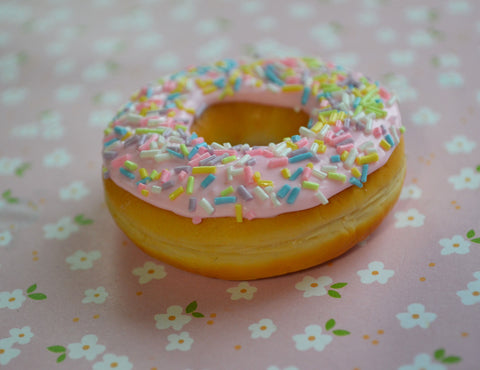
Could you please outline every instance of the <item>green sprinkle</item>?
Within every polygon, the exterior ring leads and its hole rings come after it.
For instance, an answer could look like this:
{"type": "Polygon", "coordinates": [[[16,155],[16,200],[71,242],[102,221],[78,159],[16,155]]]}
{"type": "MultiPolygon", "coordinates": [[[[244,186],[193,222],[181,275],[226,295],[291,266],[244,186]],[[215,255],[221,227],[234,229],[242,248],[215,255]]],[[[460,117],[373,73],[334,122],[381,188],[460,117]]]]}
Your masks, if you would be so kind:
{"type": "Polygon", "coordinates": [[[302,183],[302,187],[306,189],[315,190],[317,190],[319,188],[319,184],[314,182],[308,181],[303,181],[302,183]]]}
{"type": "Polygon", "coordinates": [[[225,164],[236,160],[238,158],[234,155],[230,156],[229,156],[223,159],[222,158],[222,163],[225,164]]]}
{"type": "Polygon", "coordinates": [[[233,186],[229,186],[229,187],[220,192],[221,196],[227,196],[233,193],[234,191],[234,190],[233,186]]]}
{"type": "Polygon", "coordinates": [[[187,194],[192,194],[193,192],[194,183],[195,179],[193,176],[189,176],[187,180],[186,191],[187,194]]]}
{"type": "Polygon", "coordinates": [[[188,156],[189,154],[189,152],[187,147],[183,142],[180,146],[180,149],[182,153],[184,156],[188,156]]]}
{"type": "Polygon", "coordinates": [[[154,128],[156,129],[150,128],[138,128],[135,130],[135,134],[146,134],[153,133],[162,134],[165,130],[167,128],[154,128]]]}
{"type": "Polygon", "coordinates": [[[138,167],[138,164],[135,163],[129,160],[126,160],[124,163],[124,165],[127,169],[131,171],[135,171],[138,167]]]}

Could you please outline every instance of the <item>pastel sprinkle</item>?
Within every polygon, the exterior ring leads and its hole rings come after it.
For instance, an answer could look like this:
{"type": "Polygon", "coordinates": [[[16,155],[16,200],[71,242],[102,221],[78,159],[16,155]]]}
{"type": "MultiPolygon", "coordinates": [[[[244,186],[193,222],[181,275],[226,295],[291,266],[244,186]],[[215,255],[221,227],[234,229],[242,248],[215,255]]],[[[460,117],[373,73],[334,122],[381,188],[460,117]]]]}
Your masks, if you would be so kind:
{"type": "Polygon", "coordinates": [[[317,190],[319,188],[319,184],[314,182],[308,181],[303,181],[302,183],[302,187],[306,189],[315,190],[317,190]]]}
{"type": "Polygon", "coordinates": [[[259,186],[256,186],[253,190],[254,194],[261,200],[264,201],[268,199],[269,198],[268,194],[259,186]]]}
{"type": "Polygon", "coordinates": [[[303,172],[303,169],[304,168],[300,167],[290,176],[289,180],[293,181],[297,179],[303,172]]]}
{"type": "Polygon", "coordinates": [[[122,174],[123,175],[131,179],[134,179],[135,177],[135,175],[131,172],[125,168],[121,167],[119,169],[122,174]]]}
{"type": "Polygon", "coordinates": [[[354,177],[351,177],[349,180],[350,183],[360,188],[364,187],[363,186],[363,183],[361,181],[354,177]]]}
{"type": "Polygon", "coordinates": [[[124,163],[124,167],[128,169],[130,171],[134,171],[138,168],[138,164],[135,163],[129,160],[126,160],[124,163]]]}
{"type": "Polygon", "coordinates": [[[216,179],[216,176],[212,174],[210,174],[202,181],[200,186],[205,189],[206,188],[216,179]]]}
{"type": "Polygon", "coordinates": [[[189,176],[187,180],[186,190],[187,194],[192,194],[193,192],[194,185],[195,179],[193,176],[189,176]]]}
{"type": "Polygon", "coordinates": [[[197,166],[192,168],[192,174],[203,174],[210,173],[208,174],[216,173],[216,167],[214,166],[197,166]]]}
{"type": "Polygon", "coordinates": [[[289,168],[283,168],[281,171],[282,177],[286,179],[290,179],[291,175],[290,170],[289,168]]]}
{"type": "Polygon", "coordinates": [[[190,196],[188,205],[188,209],[190,212],[194,212],[196,210],[197,200],[195,197],[191,197],[190,196]]]}
{"type": "Polygon", "coordinates": [[[301,161],[306,160],[313,157],[314,155],[310,152],[307,151],[306,153],[299,154],[288,159],[289,163],[296,163],[301,161]]]}
{"type": "Polygon", "coordinates": [[[225,164],[236,160],[238,158],[234,155],[230,156],[229,156],[222,159],[222,164],[225,164]]]}
{"type": "Polygon", "coordinates": [[[173,200],[177,199],[184,191],[184,188],[181,186],[179,187],[171,193],[169,195],[169,199],[173,201],[173,200]]]}
{"type": "Polygon", "coordinates": [[[360,180],[363,184],[364,183],[367,181],[368,170],[369,166],[368,164],[364,164],[363,166],[362,164],[362,168],[360,180]]]}
{"type": "Polygon", "coordinates": [[[379,156],[377,152],[372,152],[372,153],[359,157],[358,156],[356,160],[357,164],[361,165],[375,162],[379,160],[379,156]]]}
{"type": "Polygon", "coordinates": [[[342,182],[345,182],[346,180],[346,175],[341,173],[333,172],[328,172],[327,177],[330,179],[342,182]]]}
{"type": "Polygon", "coordinates": [[[243,222],[243,213],[242,204],[238,203],[236,204],[235,205],[235,209],[236,221],[239,222],[243,222]]]}
{"type": "Polygon", "coordinates": [[[252,194],[248,191],[244,185],[239,185],[237,189],[237,192],[238,194],[243,200],[248,201],[252,200],[253,198],[252,194]]]}
{"type": "Polygon", "coordinates": [[[334,155],[330,157],[330,162],[332,163],[336,163],[341,162],[341,158],[340,155],[334,155]]]}
{"type": "Polygon", "coordinates": [[[357,177],[357,178],[361,176],[361,172],[360,171],[357,167],[353,167],[351,170],[351,174],[355,177],[357,177]]]}
{"type": "Polygon", "coordinates": [[[278,191],[277,196],[278,198],[282,199],[290,192],[291,188],[292,187],[287,184],[286,184],[278,191]]]}
{"type": "Polygon", "coordinates": [[[267,167],[269,168],[273,168],[282,167],[288,164],[289,161],[287,157],[281,157],[277,158],[273,158],[269,160],[267,167]]]}
{"type": "Polygon", "coordinates": [[[294,187],[291,191],[287,198],[287,203],[289,204],[294,204],[299,194],[301,189],[298,187],[294,187]]]}
{"type": "Polygon", "coordinates": [[[225,189],[220,192],[221,196],[227,196],[233,193],[234,191],[233,185],[232,187],[231,185],[225,189]]]}
{"type": "Polygon", "coordinates": [[[202,198],[200,202],[200,205],[203,210],[208,214],[211,215],[214,211],[215,210],[213,206],[211,204],[206,198],[202,198]]]}
{"type": "Polygon", "coordinates": [[[391,149],[391,144],[390,144],[384,139],[382,139],[379,144],[382,149],[385,149],[383,150],[387,151],[391,149]]]}
{"type": "Polygon", "coordinates": [[[237,198],[234,196],[221,196],[219,197],[215,197],[214,200],[214,204],[217,205],[232,203],[236,203],[237,198]]]}

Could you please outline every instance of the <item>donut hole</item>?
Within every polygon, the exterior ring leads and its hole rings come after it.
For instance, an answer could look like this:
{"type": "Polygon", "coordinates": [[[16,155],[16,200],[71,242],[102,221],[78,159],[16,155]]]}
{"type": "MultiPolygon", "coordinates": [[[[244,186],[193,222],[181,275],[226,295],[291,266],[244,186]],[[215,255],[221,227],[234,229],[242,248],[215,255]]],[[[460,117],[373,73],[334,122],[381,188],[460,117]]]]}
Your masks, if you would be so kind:
{"type": "Polygon", "coordinates": [[[247,143],[252,146],[262,146],[267,145],[272,142],[275,143],[281,142],[285,137],[290,137],[298,134],[300,126],[307,126],[309,119],[308,114],[301,110],[297,111],[291,108],[285,107],[266,105],[248,102],[222,102],[212,104],[205,109],[200,116],[196,118],[192,125],[191,130],[204,138],[206,142],[230,143],[234,145],[247,143]]]}

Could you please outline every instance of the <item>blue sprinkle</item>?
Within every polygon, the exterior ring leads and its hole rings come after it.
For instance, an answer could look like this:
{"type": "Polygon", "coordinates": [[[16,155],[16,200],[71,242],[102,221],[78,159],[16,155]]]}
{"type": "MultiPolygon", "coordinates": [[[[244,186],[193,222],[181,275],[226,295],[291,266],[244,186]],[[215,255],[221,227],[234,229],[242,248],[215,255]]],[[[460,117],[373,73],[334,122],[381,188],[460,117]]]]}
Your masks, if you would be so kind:
{"type": "Polygon", "coordinates": [[[150,98],[153,94],[153,89],[154,88],[150,87],[147,89],[146,96],[148,98],[150,98]]]}
{"type": "Polygon", "coordinates": [[[202,75],[208,73],[210,69],[210,67],[206,66],[199,66],[198,68],[197,66],[196,72],[197,74],[202,75]]]}
{"type": "Polygon", "coordinates": [[[363,164],[362,167],[361,175],[360,180],[363,184],[364,183],[368,180],[367,179],[369,165],[367,164],[363,164]]]}
{"type": "Polygon", "coordinates": [[[173,80],[177,80],[176,79],[185,75],[186,75],[187,72],[185,71],[180,71],[176,73],[171,75],[171,79],[173,80]]]}
{"type": "Polygon", "coordinates": [[[282,199],[290,192],[291,188],[288,184],[285,184],[277,193],[277,197],[281,199],[282,199]]]}
{"type": "Polygon", "coordinates": [[[184,157],[185,156],[181,153],[171,149],[167,148],[167,152],[168,152],[172,155],[178,158],[183,159],[184,157]]]}
{"type": "Polygon", "coordinates": [[[301,100],[302,105],[305,105],[308,101],[310,94],[311,89],[307,86],[305,86],[303,90],[303,92],[301,100]]]}
{"type": "Polygon", "coordinates": [[[360,97],[356,97],[353,103],[353,109],[356,109],[359,104],[360,104],[361,100],[361,98],[360,97]]]}
{"type": "Polygon", "coordinates": [[[301,138],[301,136],[299,135],[293,135],[291,138],[294,143],[300,140],[301,138]]]}
{"type": "Polygon", "coordinates": [[[179,92],[174,92],[176,93],[172,93],[167,96],[167,100],[173,100],[180,96],[182,94],[179,92]]]}
{"type": "Polygon", "coordinates": [[[326,98],[331,98],[332,96],[333,95],[329,92],[326,92],[324,93],[326,98]]]}
{"type": "Polygon", "coordinates": [[[303,172],[303,167],[299,167],[290,177],[289,180],[293,181],[297,179],[303,172]]]}
{"type": "Polygon", "coordinates": [[[122,174],[127,177],[134,180],[135,176],[133,173],[126,169],[122,167],[119,168],[119,169],[122,174]]]}
{"type": "Polygon", "coordinates": [[[285,83],[277,76],[275,72],[275,68],[273,65],[269,64],[270,65],[265,66],[265,76],[271,81],[280,86],[283,86],[285,83]]]}
{"type": "Polygon", "coordinates": [[[189,161],[190,160],[191,160],[194,155],[199,151],[199,147],[197,146],[195,146],[190,152],[187,157],[189,161]]]}
{"type": "Polygon", "coordinates": [[[195,132],[193,132],[190,137],[190,140],[192,140],[198,137],[198,134],[195,132]]]}
{"type": "Polygon", "coordinates": [[[235,80],[234,87],[234,91],[238,91],[240,89],[241,83],[242,81],[240,77],[239,77],[235,80]]]}
{"type": "Polygon", "coordinates": [[[213,82],[215,86],[221,89],[222,88],[224,88],[226,83],[225,82],[225,78],[219,78],[217,79],[213,82]]]}
{"type": "Polygon", "coordinates": [[[313,127],[315,123],[315,119],[314,121],[313,118],[309,118],[309,122],[308,123],[307,128],[309,128],[309,129],[313,127]]]}
{"type": "Polygon", "coordinates": [[[208,187],[216,178],[216,176],[212,174],[210,174],[202,181],[200,186],[204,189],[208,187]]]}
{"type": "Polygon", "coordinates": [[[115,133],[120,136],[125,136],[123,135],[127,134],[128,130],[124,127],[120,126],[115,126],[114,129],[115,133]]]}
{"type": "Polygon", "coordinates": [[[104,143],[104,147],[107,147],[117,141],[120,141],[116,138],[114,138],[104,143]]]}
{"type": "Polygon", "coordinates": [[[298,187],[294,187],[290,193],[287,199],[287,203],[289,204],[293,204],[296,200],[301,189],[298,187]]]}
{"type": "Polygon", "coordinates": [[[166,103],[164,107],[166,109],[176,108],[176,104],[170,101],[166,103]]]}
{"type": "Polygon", "coordinates": [[[288,158],[289,163],[296,163],[313,157],[313,153],[309,152],[304,153],[288,158]]]}
{"type": "Polygon", "coordinates": [[[146,184],[151,181],[153,180],[149,177],[145,177],[145,178],[140,180],[136,182],[137,187],[139,185],[137,184],[143,183],[141,184],[146,184]]]}
{"type": "Polygon", "coordinates": [[[385,140],[393,147],[395,144],[393,140],[393,139],[390,134],[386,134],[388,135],[385,135],[385,140]]]}
{"type": "Polygon", "coordinates": [[[357,187],[361,188],[363,187],[363,183],[359,180],[356,178],[352,176],[349,180],[350,183],[357,186],[357,187]]]}
{"type": "Polygon", "coordinates": [[[337,163],[341,161],[341,159],[340,155],[334,155],[330,157],[330,162],[333,163],[337,163]]]}
{"type": "Polygon", "coordinates": [[[214,204],[217,205],[224,204],[235,203],[237,199],[236,196],[221,196],[219,197],[215,197],[214,200],[214,204]]]}

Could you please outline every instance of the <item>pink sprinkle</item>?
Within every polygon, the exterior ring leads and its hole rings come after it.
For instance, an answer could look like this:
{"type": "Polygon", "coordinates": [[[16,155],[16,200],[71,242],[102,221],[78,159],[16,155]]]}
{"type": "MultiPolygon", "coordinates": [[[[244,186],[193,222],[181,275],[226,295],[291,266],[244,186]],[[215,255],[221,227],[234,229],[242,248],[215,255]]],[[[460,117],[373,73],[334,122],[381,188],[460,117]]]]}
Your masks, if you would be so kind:
{"type": "Polygon", "coordinates": [[[269,161],[267,167],[270,168],[274,168],[286,166],[288,163],[288,158],[286,157],[281,157],[277,158],[274,158],[269,161]]]}
{"type": "Polygon", "coordinates": [[[177,85],[175,81],[169,80],[163,84],[163,90],[168,92],[173,91],[176,87],[177,85]]]}
{"type": "Polygon", "coordinates": [[[149,149],[152,142],[153,141],[158,139],[158,134],[154,133],[145,143],[138,148],[141,151],[149,149]]]}
{"type": "Polygon", "coordinates": [[[137,188],[140,192],[147,187],[146,186],[146,185],[142,183],[138,183],[137,188]]]}
{"type": "Polygon", "coordinates": [[[274,155],[274,153],[267,149],[263,149],[262,154],[264,157],[268,158],[272,158],[274,155]]]}
{"type": "Polygon", "coordinates": [[[379,127],[375,127],[372,132],[373,132],[374,137],[376,138],[380,138],[382,136],[382,132],[381,127],[377,126],[379,127]]]}
{"type": "Polygon", "coordinates": [[[353,149],[354,145],[353,143],[349,143],[351,144],[340,145],[336,147],[336,150],[338,154],[342,154],[345,151],[351,151],[349,150],[353,149]]]}
{"type": "Polygon", "coordinates": [[[303,137],[303,138],[296,142],[295,144],[300,148],[308,144],[308,139],[305,137],[303,137]]]}
{"type": "Polygon", "coordinates": [[[320,108],[326,108],[330,104],[328,100],[326,99],[324,99],[321,101],[320,108]]]}
{"type": "Polygon", "coordinates": [[[334,64],[330,62],[328,62],[327,65],[328,68],[335,68],[335,64],[334,64]]]}
{"type": "Polygon", "coordinates": [[[192,218],[192,223],[194,224],[198,224],[202,222],[202,218],[198,216],[196,216],[192,218]]]}
{"type": "Polygon", "coordinates": [[[207,158],[211,156],[209,152],[204,152],[206,153],[200,154],[198,153],[194,155],[190,161],[188,163],[190,166],[195,167],[199,165],[200,161],[207,158]]]}
{"type": "Polygon", "coordinates": [[[161,174],[160,179],[160,181],[162,184],[168,182],[171,176],[171,172],[167,169],[164,169],[161,174]]]}
{"type": "Polygon", "coordinates": [[[337,80],[340,82],[345,80],[346,78],[346,76],[340,74],[338,75],[337,76],[337,80]]]}
{"type": "Polygon", "coordinates": [[[131,154],[127,154],[120,157],[116,158],[111,161],[111,167],[115,169],[117,169],[121,167],[124,163],[126,161],[131,159],[131,154]]]}
{"type": "Polygon", "coordinates": [[[263,153],[263,149],[259,148],[255,148],[257,149],[253,149],[248,152],[249,155],[254,156],[262,155],[263,153]]]}
{"type": "Polygon", "coordinates": [[[286,66],[291,67],[293,67],[297,66],[297,60],[295,58],[291,58],[285,58],[281,60],[281,64],[282,63],[286,66]]]}
{"type": "Polygon", "coordinates": [[[234,155],[238,154],[237,153],[234,149],[221,149],[217,150],[214,150],[214,154],[218,156],[220,156],[224,154],[228,154],[229,156],[234,155]]]}
{"type": "Polygon", "coordinates": [[[252,184],[254,183],[253,174],[253,169],[249,166],[245,166],[244,169],[244,175],[246,184],[252,184]]]}
{"type": "Polygon", "coordinates": [[[256,216],[255,212],[253,210],[249,210],[251,211],[246,212],[245,217],[246,219],[251,220],[255,218],[256,216]]]}
{"type": "Polygon", "coordinates": [[[330,144],[330,141],[334,134],[331,130],[327,132],[324,138],[324,141],[328,144],[330,144]]]}
{"type": "Polygon", "coordinates": [[[104,143],[109,141],[115,138],[116,138],[116,136],[114,132],[113,134],[111,134],[105,137],[103,140],[104,143]]]}
{"type": "Polygon", "coordinates": [[[382,86],[379,90],[379,94],[382,99],[385,100],[390,100],[390,95],[382,86]]]}
{"type": "Polygon", "coordinates": [[[302,180],[304,181],[306,181],[310,178],[312,171],[313,170],[309,167],[305,167],[302,173],[302,180]]]}
{"type": "Polygon", "coordinates": [[[329,138],[327,142],[328,142],[328,144],[334,145],[352,137],[350,133],[346,133],[333,137],[329,138]]]}
{"type": "Polygon", "coordinates": [[[334,127],[332,128],[334,132],[337,132],[343,128],[343,126],[344,126],[342,121],[341,120],[337,120],[334,127]]]}
{"type": "Polygon", "coordinates": [[[196,145],[204,142],[204,138],[202,137],[198,137],[196,138],[191,141],[191,145],[194,146],[196,145]]]}
{"type": "Polygon", "coordinates": [[[199,147],[198,154],[202,155],[207,152],[208,152],[208,148],[203,146],[201,147],[199,147]]]}
{"type": "Polygon", "coordinates": [[[178,174],[178,178],[181,183],[188,175],[189,174],[185,171],[183,170],[178,174]]]}
{"type": "Polygon", "coordinates": [[[142,127],[146,127],[148,124],[148,122],[150,118],[146,117],[145,117],[141,119],[140,122],[139,126],[142,127]]]}

